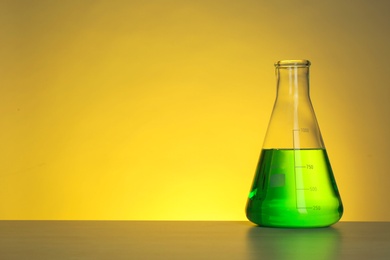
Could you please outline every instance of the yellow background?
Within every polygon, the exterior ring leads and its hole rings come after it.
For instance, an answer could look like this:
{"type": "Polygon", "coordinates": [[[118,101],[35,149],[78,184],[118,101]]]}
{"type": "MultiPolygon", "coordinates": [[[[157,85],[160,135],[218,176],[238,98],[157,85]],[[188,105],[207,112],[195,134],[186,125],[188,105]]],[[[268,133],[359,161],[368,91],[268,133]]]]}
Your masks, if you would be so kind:
{"type": "Polygon", "coordinates": [[[311,61],[311,97],[345,207],[344,221],[390,221],[390,209],[388,205],[390,119],[390,54],[389,47],[390,1],[257,1],[50,1],[30,1],[0,0],[0,219],[82,219],[245,220],[244,209],[276,93],[273,62],[282,59],[307,59],[311,61]]]}

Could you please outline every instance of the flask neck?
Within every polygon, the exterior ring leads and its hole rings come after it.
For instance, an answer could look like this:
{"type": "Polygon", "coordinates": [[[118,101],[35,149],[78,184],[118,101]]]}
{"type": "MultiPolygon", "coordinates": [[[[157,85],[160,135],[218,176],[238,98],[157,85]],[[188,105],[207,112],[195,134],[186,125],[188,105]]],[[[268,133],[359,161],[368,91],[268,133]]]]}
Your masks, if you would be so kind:
{"type": "Polygon", "coordinates": [[[277,98],[287,98],[291,99],[292,98],[296,99],[297,98],[309,98],[309,65],[304,66],[300,65],[293,64],[291,65],[276,65],[277,91],[277,98]]]}
{"type": "Polygon", "coordinates": [[[323,149],[324,147],[312,104],[309,95],[309,70],[310,62],[306,60],[284,60],[276,63],[277,89],[277,95],[267,132],[263,147],[265,149],[312,149],[316,148],[323,149]]]}

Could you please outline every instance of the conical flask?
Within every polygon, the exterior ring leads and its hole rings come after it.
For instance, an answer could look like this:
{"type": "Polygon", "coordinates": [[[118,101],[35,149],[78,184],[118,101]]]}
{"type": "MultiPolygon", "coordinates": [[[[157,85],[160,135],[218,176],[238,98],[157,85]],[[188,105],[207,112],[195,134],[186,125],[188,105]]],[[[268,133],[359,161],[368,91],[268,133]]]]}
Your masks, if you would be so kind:
{"type": "Polygon", "coordinates": [[[309,94],[309,72],[310,62],[306,60],[283,60],[275,63],[277,86],[277,95],[253,182],[249,195],[246,208],[247,218],[252,222],[261,226],[278,227],[305,228],[330,226],[340,220],[343,212],[343,206],[319,128],[309,94]]]}

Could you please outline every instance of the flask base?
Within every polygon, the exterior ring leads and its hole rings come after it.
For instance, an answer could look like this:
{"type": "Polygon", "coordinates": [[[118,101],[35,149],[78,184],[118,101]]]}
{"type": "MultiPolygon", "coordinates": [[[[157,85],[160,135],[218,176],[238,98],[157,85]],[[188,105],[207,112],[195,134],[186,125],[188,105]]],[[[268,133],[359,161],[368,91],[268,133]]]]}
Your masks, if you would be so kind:
{"type": "Polygon", "coordinates": [[[286,228],[318,228],[327,227],[332,225],[338,222],[341,218],[339,214],[325,215],[321,215],[299,214],[297,211],[295,214],[290,212],[291,213],[281,215],[277,215],[255,214],[247,215],[248,220],[255,224],[259,226],[265,227],[286,228]]]}
{"type": "Polygon", "coordinates": [[[322,227],[329,226],[339,221],[343,213],[343,208],[341,200],[334,178],[327,154],[325,149],[263,149],[260,158],[251,190],[248,197],[246,212],[248,219],[252,222],[261,226],[278,227],[294,227],[299,228],[322,227]]]}

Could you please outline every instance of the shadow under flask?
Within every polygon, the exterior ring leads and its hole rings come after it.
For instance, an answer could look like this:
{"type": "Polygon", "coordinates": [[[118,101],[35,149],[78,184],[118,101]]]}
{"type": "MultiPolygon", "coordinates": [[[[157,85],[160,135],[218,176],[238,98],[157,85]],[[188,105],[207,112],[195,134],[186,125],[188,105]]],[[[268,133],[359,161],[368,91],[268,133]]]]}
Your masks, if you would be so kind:
{"type": "Polygon", "coordinates": [[[246,207],[247,218],[252,222],[260,226],[301,228],[320,227],[330,226],[340,220],[343,213],[343,206],[319,128],[309,94],[309,72],[310,62],[306,60],[283,60],[275,63],[277,86],[277,95],[253,182],[249,195],[246,207]]]}

